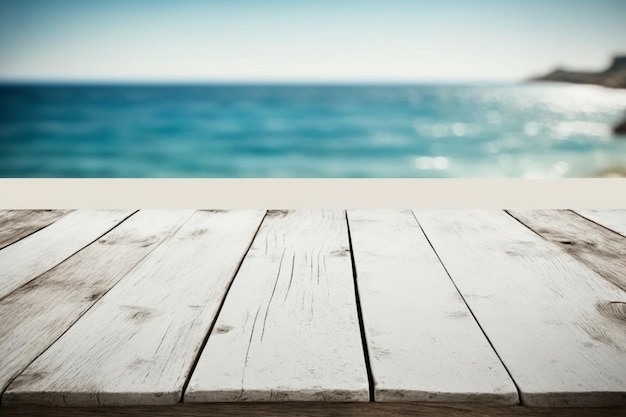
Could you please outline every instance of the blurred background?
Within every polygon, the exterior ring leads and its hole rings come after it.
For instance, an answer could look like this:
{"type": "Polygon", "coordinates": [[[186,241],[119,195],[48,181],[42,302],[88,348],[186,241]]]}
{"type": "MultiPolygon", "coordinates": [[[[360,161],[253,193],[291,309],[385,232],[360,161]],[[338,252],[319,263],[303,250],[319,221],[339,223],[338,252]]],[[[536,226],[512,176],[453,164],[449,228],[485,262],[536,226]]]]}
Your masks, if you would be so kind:
{"type": "Polygon", "coordinates": [[[0,0],[0,177],[376,177],[537,178],[626,176],[626,167],[626,103],[626,2],[619,0],[569,0],[506,2],[493,0],[387,1],[362,0],[308,1],[93,0],[0,0]]]}

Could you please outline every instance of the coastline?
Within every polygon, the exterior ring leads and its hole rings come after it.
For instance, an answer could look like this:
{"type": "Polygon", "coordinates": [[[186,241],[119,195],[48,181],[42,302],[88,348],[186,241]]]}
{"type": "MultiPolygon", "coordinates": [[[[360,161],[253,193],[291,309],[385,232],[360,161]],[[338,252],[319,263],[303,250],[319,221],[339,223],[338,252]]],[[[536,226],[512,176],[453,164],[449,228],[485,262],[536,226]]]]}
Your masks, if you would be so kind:
{"type": "Polygon", "coordinates": [[[597,178],[626,178],[626,166],[616,166],[596,173],[595,176],[597,178]]]}
{"type": "Polygon", "coordinates": [[[586,84],[597,85],[609,88],[626,89],[626,56],[615,56],[610,66],[604,70],[599,72],[589,72],[575,71],[558,68],[548,74],[531,78],[530,81],[542,81],[561,82],[579,84],[586,84]]]}

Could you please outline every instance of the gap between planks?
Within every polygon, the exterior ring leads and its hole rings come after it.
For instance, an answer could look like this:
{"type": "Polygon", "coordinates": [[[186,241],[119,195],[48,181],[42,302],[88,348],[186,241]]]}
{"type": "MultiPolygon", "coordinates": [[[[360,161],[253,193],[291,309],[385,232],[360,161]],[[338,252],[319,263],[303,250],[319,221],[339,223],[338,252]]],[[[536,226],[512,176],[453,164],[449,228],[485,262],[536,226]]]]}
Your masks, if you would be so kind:
{"type": "Polygon", "coordinates": [[[6,296],[67,259],[117,226],[133,214],[135,210],[80,210],[69,213],[51,225],[5,248],[0,251],[0,300],[6,296]],[[81,233],[76,233],[77,229],[81,233]]]}
{"type": "MultiPolygon", "coordinates": [[[[546,240],[553,243],[616,286],[626,291],[626,240],[623,236],[576,213],[569,210],[507,210],[510,215],[532,231],[546,240]]],[[[626,220],[626,210],[623,215],[626,220]]]]}
{"type": "Polygon", "coordinates": [[[11,245],[50,225],[64,216],[69,210],[0,210],[0,249],[4,248],[11,245]]]}
{"type": "Polygon", "coordinates": [[[347,227],[349,248],[354,286],[357,311],[362,347],[364,355],[365,364],[368,381],[369,399],[370,403],[375,401],[375,381],[372,371],[368,344],[365,329],[361,300],[359,290],[358,280],[354,254],[354,249],[352,239],[347,209],[344,213],[347,227]]]}
{"type": "Polygon", "coordinates": [[[217,309],[212,323],[204,339],[188,374],[182,389],[183,397],[182,395],[179,402],[182,403],[191,379],[198,365],[198,363],[211,335],[212,335],[218,319],[223,308],[225,302],[244,261],[250,250],[267,215],[268,211],[266,211],[261,220],[257,229],[237,267],[233,275],[233,278],[228,285],[226,289],[223,297],[217,309]]]}
{"type": "Polygon", "coordinates": [[[595,223],[624,237],[626,237],[626,209],[595,210],[580,210],[574,210],[579,215],[595,223]]]}

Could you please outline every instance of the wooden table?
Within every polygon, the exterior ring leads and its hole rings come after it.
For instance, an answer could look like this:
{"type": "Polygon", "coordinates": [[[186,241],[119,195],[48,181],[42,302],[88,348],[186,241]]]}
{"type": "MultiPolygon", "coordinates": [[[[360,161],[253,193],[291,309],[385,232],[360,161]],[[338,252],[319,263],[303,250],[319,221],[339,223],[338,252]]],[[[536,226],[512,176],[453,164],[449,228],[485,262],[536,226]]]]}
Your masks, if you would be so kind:
{"type": "Polygon", "coordinates": [[[0,415],[291,415],[468,415],[626,415],[626,210],[540,210],[528,211],[480,210],[61,210],[0,211],[0,415]]]}

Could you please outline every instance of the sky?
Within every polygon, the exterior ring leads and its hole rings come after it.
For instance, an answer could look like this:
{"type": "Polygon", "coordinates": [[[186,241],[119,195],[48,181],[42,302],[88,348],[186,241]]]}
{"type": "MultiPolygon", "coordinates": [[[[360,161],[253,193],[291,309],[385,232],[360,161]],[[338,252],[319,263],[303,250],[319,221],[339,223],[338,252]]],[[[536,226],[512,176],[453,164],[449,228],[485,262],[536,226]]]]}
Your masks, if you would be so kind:
{"type": "Polygon", "coordinates": [[[306,0],[0,0],[0,81],[23,80],[54,81],[132,81],[329,82],[498,81],[519,80],[560,67],[584,70],[599,70],[608,65],[613,54],[626,54],[626,0],[306,0]]]}

